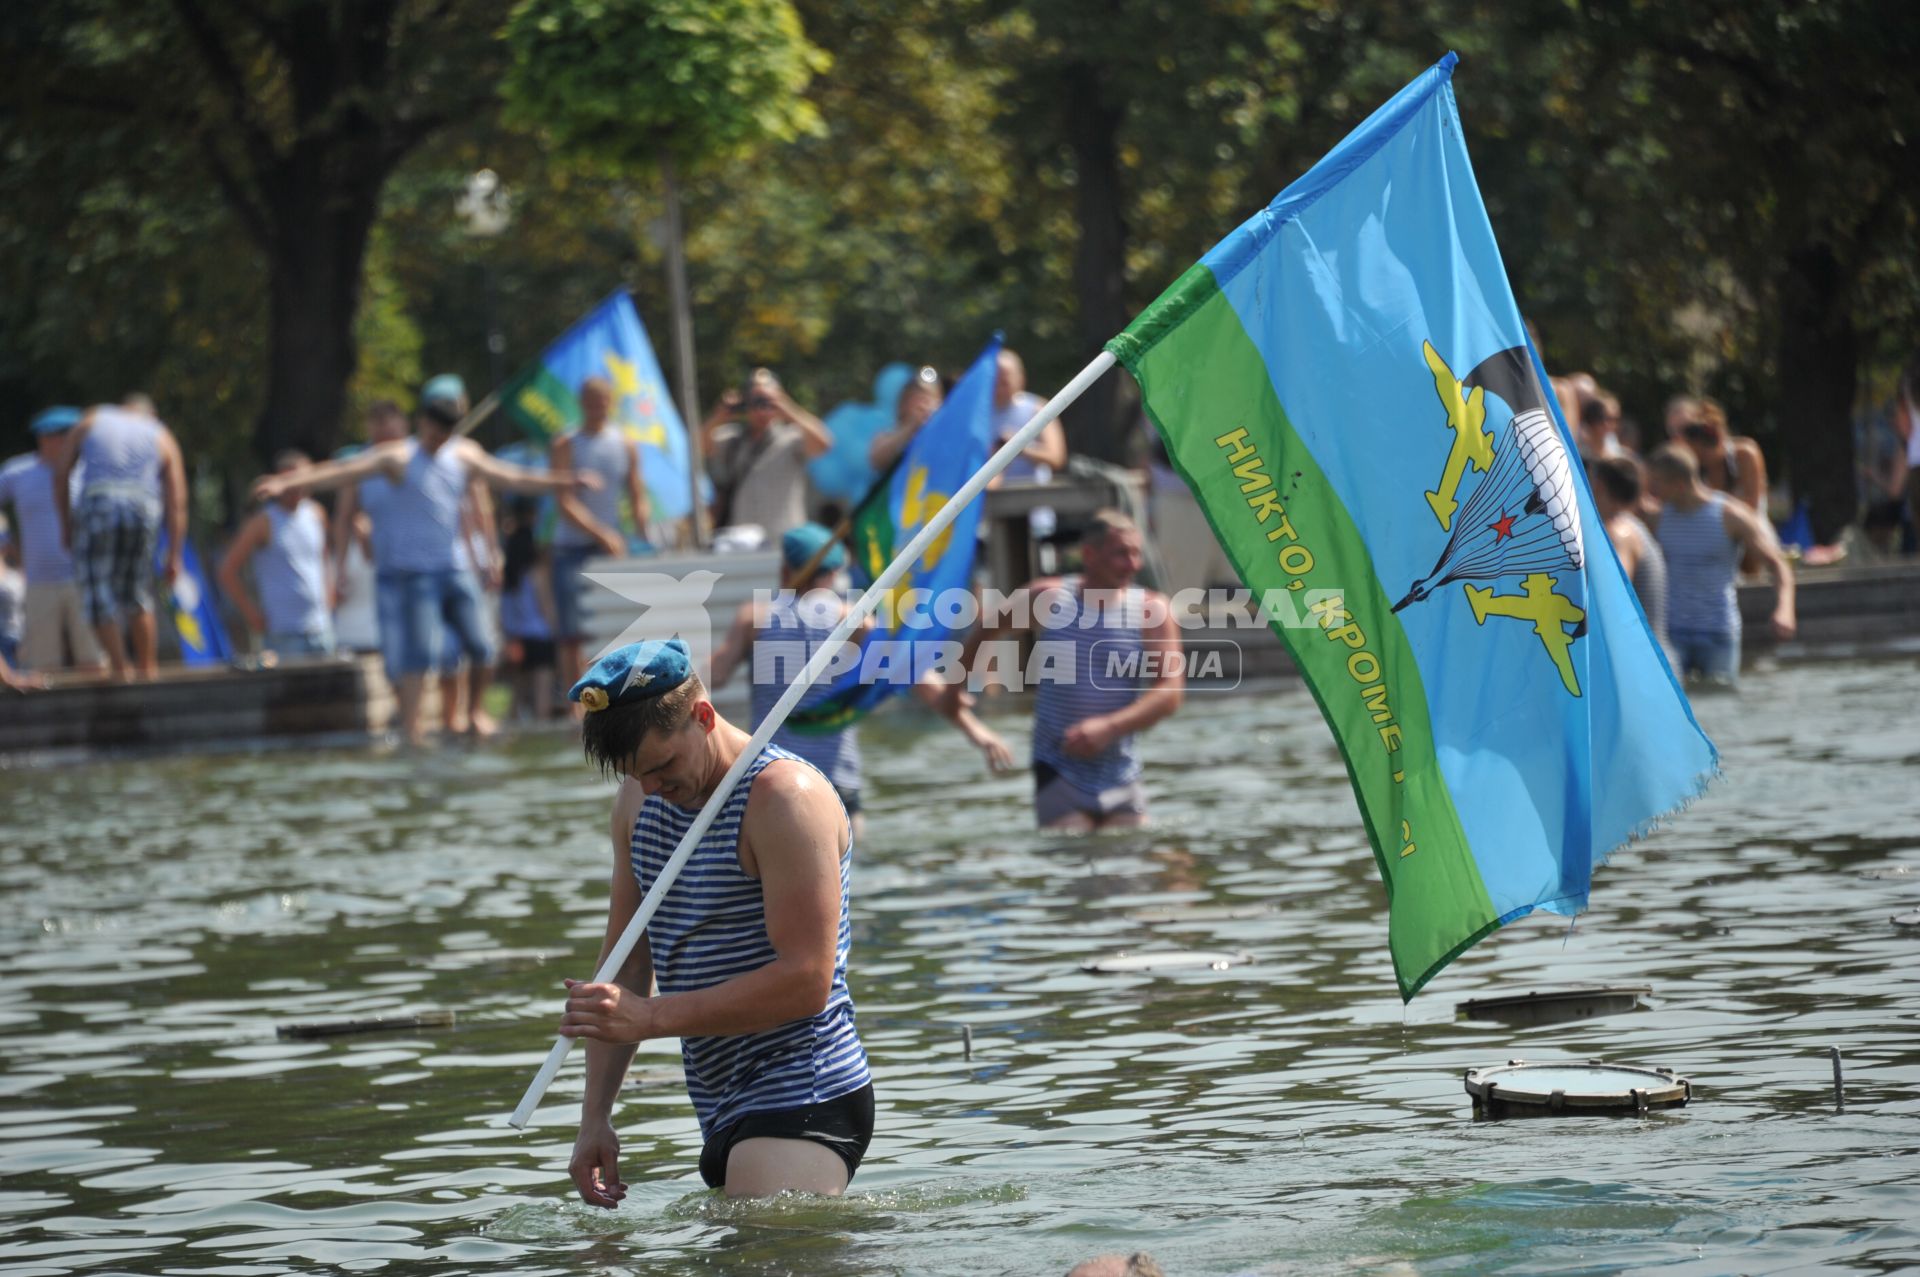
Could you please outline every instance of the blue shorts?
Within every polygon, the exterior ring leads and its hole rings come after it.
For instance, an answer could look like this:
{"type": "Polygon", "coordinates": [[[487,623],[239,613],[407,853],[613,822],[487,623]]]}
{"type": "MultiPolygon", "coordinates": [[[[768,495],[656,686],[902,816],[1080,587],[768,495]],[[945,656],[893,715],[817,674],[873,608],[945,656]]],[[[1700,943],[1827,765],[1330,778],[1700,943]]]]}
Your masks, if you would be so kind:
{"type": "Polygon", "coordinates": [[[383,659],[390,678],[424,674],[443,667],[447,652],[462,652],[477,666],[491,666],[495,655],[481,615],[482,595],[478,582],[470,571],[407,572],[387,570],[378,574],[377,601],[383,659]]]}
{"type": "Polygon", "coordinates": [[[578,641],[586,636],[582,598],[586,583],[582,575],[583,564],[601,552],[594,546],[557,546],[552,547],[551,572],[551,585],[556,616],[555,638],[560,641],[578,641]]]}
{"type": "Polygon", "coordinates": [[[1669,641],[1678,658],[1677,671],[1683,677],[1696,676],[1709,683],[1731,687],[1737,685],[1741,646],[1739,633],[1669,629],[1669,641]]]}

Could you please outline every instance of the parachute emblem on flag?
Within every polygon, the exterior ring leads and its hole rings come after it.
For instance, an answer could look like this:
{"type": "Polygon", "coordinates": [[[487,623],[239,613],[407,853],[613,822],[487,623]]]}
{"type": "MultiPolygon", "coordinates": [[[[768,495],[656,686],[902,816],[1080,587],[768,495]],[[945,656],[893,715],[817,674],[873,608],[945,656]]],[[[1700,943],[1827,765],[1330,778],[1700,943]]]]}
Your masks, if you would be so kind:
{"type": "Polygon", "coordinates": [[[1586,611],[1560,591],[1560,572],[1578,576],[1586,564],[1571,462],[1524,348],[1505,349],[1481,363],[1463,379],[1457,379],[1430,342],[1424,352],[1454,437],[1439,486],[1425,497],[1448,540],[1429,574],[1414,583],[1392,610],[1398,612],[1454,582],[1491,582],[1513,576],[1523,577],[1521,594],[1498,594],[1489,586],[1466,585],[1464,592],[1478,625],[1496,615],[1531,622],[1569,693],[1577,698],[1581,689],[1569,655],[1572,643],[1586,633],[1586,611]],[[1499,435],[1484,430],[1489,390],[1513,413],[1499,435]],[[1463,504],[1456,497],[1469,469],[1482,474],[1463,504]]]}

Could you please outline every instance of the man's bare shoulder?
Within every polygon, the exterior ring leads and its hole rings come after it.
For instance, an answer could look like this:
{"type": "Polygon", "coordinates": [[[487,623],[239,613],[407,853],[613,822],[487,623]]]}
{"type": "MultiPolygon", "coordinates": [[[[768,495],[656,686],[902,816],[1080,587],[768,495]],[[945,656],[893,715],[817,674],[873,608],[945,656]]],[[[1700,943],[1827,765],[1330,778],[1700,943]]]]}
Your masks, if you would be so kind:
{"type": "Polygon", "coordinates": [[[844,809],[830,782],[814,767],[796,759],[779,758],[768,763],[754,779],[743,821],[749,833],[762,830],[804,831],[835,838],[844,826],[844,809]]]}

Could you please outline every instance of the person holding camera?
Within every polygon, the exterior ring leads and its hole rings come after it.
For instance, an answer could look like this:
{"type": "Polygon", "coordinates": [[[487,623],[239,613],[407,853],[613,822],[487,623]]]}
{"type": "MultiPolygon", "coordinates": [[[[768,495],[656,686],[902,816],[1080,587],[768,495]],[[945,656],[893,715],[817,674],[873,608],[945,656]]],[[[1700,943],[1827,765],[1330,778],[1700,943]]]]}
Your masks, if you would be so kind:
{"type": "Polygon", "coordinates": [[[818,418],[793,402],[771,370],[756,368],[744,387],[724,394],[701,425],[701,446],[716,493],[714,526],[758,525],[770,542],[806,521],[806,463],[830,450],[833,437],[818,418]]]}

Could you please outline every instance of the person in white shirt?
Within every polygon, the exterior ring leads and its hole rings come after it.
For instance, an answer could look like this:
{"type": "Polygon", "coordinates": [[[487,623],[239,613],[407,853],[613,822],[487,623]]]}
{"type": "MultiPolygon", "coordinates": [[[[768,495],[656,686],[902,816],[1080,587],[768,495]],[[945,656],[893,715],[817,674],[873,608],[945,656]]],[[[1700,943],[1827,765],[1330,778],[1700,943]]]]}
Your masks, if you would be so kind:
{"type": "MultiPolygon", "coordinates": [[[[993,434],[996,448],[1002,445],[1030,421],[1045,404],[1044,400],[1026,390],[1026,371],[1021,357],[1011,350],[1004,349],[999,353],[994,398],[993,434]]],[[[1048,424],[994,482],[1018,481],[1049,482],[1053,473],[1066,465],[1068,452],[1064,428],[1057,418],[1048,424]]]]}

